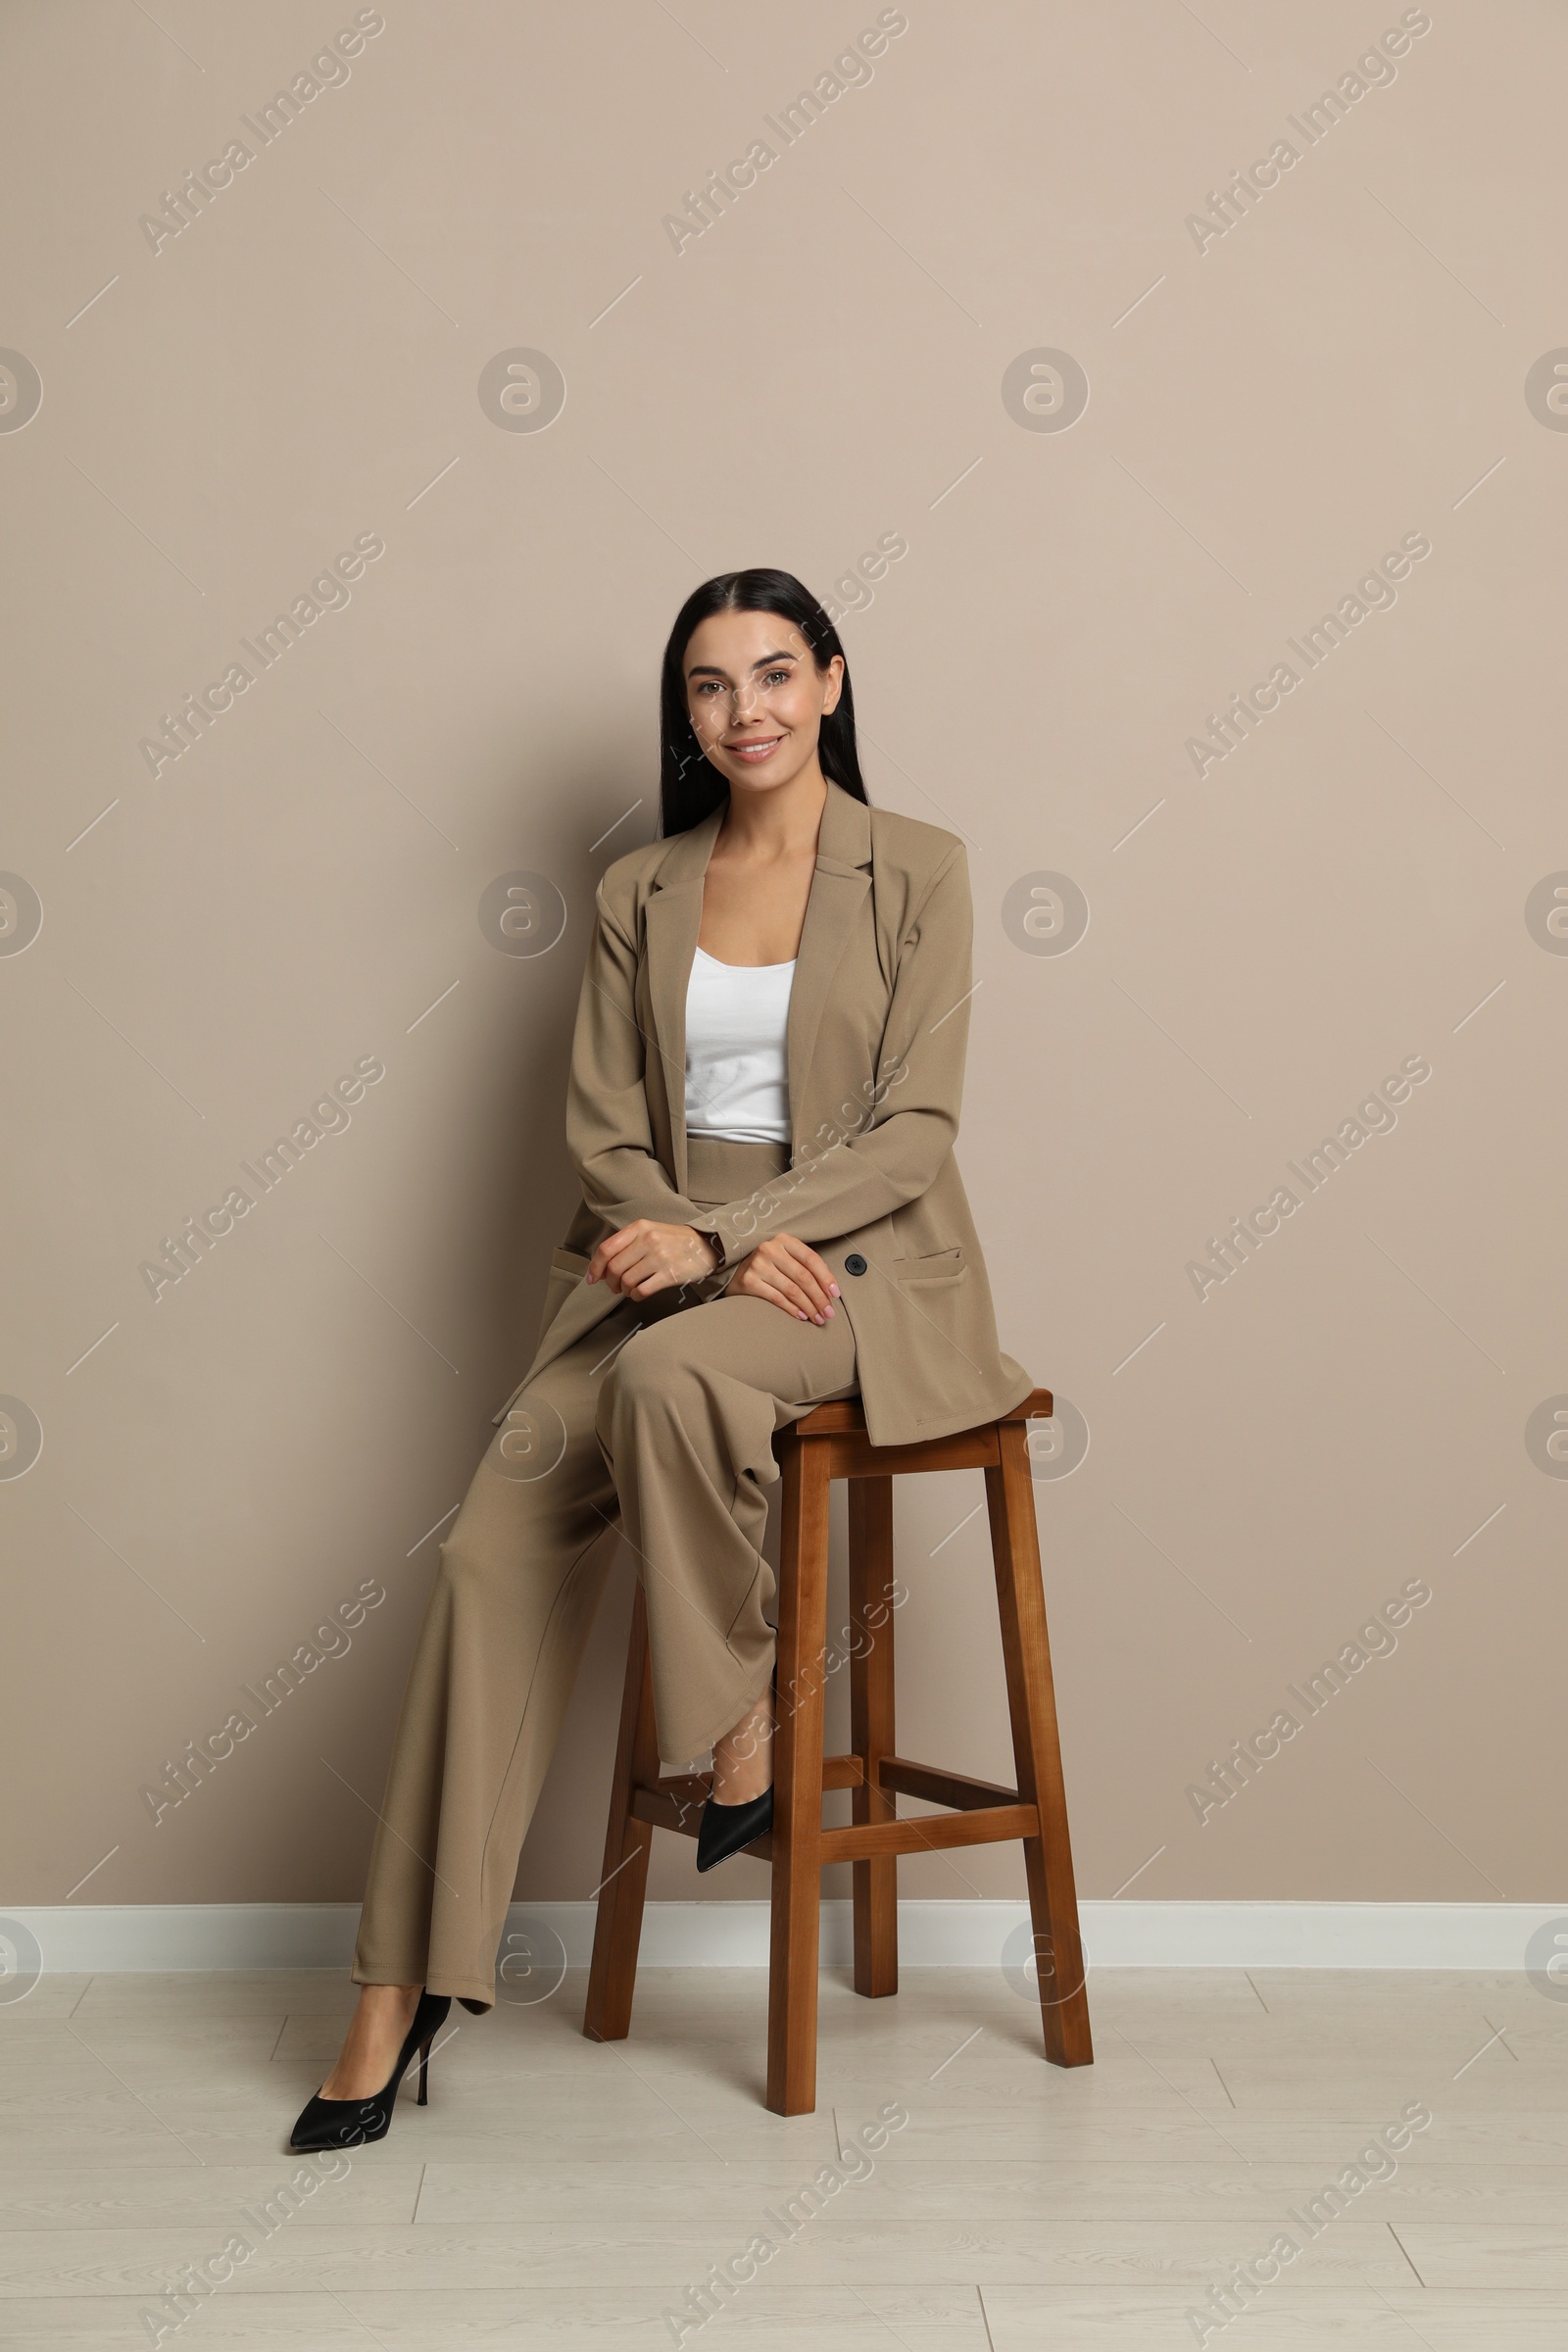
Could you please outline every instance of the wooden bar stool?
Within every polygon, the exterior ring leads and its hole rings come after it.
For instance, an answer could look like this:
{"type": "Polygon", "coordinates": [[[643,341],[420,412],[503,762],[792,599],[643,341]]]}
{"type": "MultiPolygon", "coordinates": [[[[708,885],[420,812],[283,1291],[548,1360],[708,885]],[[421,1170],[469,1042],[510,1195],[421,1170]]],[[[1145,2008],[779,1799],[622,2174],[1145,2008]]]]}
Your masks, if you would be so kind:
{"type": "MultiPolygon", "coordinates": [[[[1054,1410],[1050,1391],[1036,1391],[1004,1419],[931,1442],[877,1448],[869,1444],[858,1399],[820,1405],[778,1437],[783,1485],[774,1829],[745,1850],[772,1863],[767,2108],[784,2116],[814,2110],[821,1870],[829,1861],[853,1861],[854,1988],[869,1998],[897,1991],[897,1855],[1017,1838],[1024,1845],[1047,2059],[1070,2067],[1093,2059],[1025,1424],[1054,1410]],[[894,1475],[963,1468],[984,1469],[1017,1785],[1005,1788],[899,1756],[895,1740],[892,1499],[894,1475]],[[853,1753],[823,1757],[829,1486],[834,1479],[850,1480],[851,1695],[853,1753]],[[823,1828],[822,1791],[852,1789],[852,1825],[823,1828]],[[942,1815],[898,1819],[900,1792],[951,1809],[942,1815]]],[[[607,2041],[628,2035],[652,1835],[658,1827],[696,1837],[709,1776],[661,1777],[643,1594],[639,1586],[629,1649],[584,2024],[588,2037],[607,2041]]]]}

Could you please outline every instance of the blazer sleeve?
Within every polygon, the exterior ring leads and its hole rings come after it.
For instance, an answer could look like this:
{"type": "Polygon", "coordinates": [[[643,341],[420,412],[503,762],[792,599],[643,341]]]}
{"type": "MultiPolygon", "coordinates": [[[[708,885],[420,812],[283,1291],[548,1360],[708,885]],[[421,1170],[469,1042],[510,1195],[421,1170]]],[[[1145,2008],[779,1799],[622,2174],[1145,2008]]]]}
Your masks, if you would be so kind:
{"type": "Polygon", "coordinates": [[[733,1266],[765,1239],[784,1231],[811,1244],[859,1230],[918,1197],[932,1184],[952,1150],[958,1130],[972,986],[972,911],[964,849],[956,843],[938,870],[903,933],[876,1077],[866,1082],[859,1103],[848,1102],[802,1146],[796,1164],[746,1199],[686,1216],[722,1244],[724,1266],[733,1266]]]}
{"type": "Polygon", "coordinates": [[[711,1216],[676,1192],[655,1150],[644,1081],[647,1054],[660,1049],[638,1026],[635,998],[638,948],[601,887],[597,895],[597,921],[586,963],[574,1031],[566,1108],[566,1144],[588,1206],[616,1231],[639,1217],[678,1224],[708,1223],[711,1216]]]}

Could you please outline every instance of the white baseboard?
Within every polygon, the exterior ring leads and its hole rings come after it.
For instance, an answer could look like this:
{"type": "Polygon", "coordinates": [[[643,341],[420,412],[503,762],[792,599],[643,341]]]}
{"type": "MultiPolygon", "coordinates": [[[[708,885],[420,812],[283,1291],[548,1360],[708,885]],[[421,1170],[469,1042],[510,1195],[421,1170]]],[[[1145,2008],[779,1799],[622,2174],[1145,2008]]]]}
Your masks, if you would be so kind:
{"type": "MultiPolygon", "coordinates": [[[[1568,1906],[1519,1904],[1089,1901],[1082,1905],[1082,1932],[1091,1967],[1468,1970],[1489,1973],[1521,1970],[1531,1933],[1547,1921],[1568,1919],[1568,1906]]],[[[14,1921],[36,1940],[45,1974],[167,1972],[346,1966],[352,1955],[359,1906],[348,1904],[217,1904],[23,1907],[0,1916],[0,1937],[14,1921]]],[[[767,1963],[769,1905],[759,1901],[649,1902],[640,1958],[649,1967],[760,1967],[767,1963]]],[[[900,1903],[901,1960],[910,1967],[1000,1965],[1009,1936],[1017,1938],[1008,1963],[1027,1951],[1027,1908],[1022,1902],[913,1900],[900,1903]]],[[[508,1933],[524,1935],[531,1924],[559,1937],[570,1966],[587,1964],[596,1911],[590,1901],[514,1904],[508,1933]]],[[[846,1966],[851,1958],[851,1906],[837,1898],[823,1904],[821,1948],[824,1965],[846,1966]]]]}

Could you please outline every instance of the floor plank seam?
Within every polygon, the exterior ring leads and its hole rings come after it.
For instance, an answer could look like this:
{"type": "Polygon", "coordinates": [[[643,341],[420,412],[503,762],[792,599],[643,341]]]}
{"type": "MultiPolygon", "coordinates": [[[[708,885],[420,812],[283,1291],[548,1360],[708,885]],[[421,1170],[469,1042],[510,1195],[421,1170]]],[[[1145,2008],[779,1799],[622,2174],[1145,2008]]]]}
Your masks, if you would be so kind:
{"type": "Polygon", "coordinates": [[[1386,2222],[1386,2226],[1419,2284],[1425,2291],[1427,2284],[1399,2236],[1392,2222],[1386,2222]]]}

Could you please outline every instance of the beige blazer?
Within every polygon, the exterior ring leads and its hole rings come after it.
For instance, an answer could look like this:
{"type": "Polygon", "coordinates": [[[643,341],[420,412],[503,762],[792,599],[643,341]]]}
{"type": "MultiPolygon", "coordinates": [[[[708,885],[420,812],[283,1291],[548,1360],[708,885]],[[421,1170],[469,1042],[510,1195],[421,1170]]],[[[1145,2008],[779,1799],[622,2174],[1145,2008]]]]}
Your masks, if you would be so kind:
{"type": "MultiPolygon", "coordinates": [[[[1007,1412],[1032,1390],[1032,1378],[999,1349],[988,1278],[953,1149],[958,1127],[971,986],[972,916],[964,850],[953,834],[887,810],[869,808],[830,783],[792,991],[786,1041],[793,1143],[789,1172],[716,1211],[686,1199],[685,998],[701,922],[704,881],[723,808],[687,833],[655,842],[613,862],[602,879],[574,1034],[565,1132],[584,1197],[553,1266],[537,1352],[518,1391],[617,1303],[613,1292],[581,1279],[597,1241],[639,1216],[699,1227],[720,1239],[728,1270],[767,1236],[786,1231],[810,1244],[833,1269],[856,1338],[861,1395],[871,1443],[890,1446],[943,1435],[1007,1412]]],[[[691,1287],[704,1299],[724,1287],[725,1270],[691,1287]]]]}

